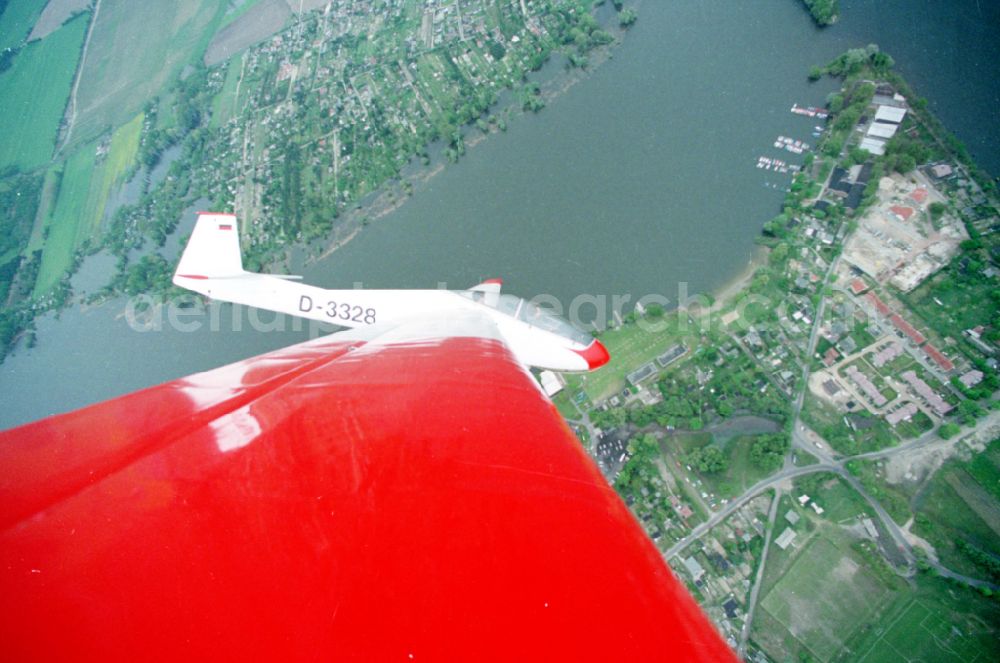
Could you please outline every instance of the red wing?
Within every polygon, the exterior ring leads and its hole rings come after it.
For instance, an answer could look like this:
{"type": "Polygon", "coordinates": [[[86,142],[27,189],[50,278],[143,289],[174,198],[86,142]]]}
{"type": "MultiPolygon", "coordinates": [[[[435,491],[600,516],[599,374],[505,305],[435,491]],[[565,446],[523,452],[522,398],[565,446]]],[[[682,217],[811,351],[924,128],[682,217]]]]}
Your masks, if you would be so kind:
{"type": "Polygon", "coordinates": [[[432,341],[372,339],[366,344],[333,335],[0,434],[0,578],[0,641],[8,659],[155,658],[209,657],[285,660],[736,660],[528,374],[496,338],[466,337],[432,341]]]}

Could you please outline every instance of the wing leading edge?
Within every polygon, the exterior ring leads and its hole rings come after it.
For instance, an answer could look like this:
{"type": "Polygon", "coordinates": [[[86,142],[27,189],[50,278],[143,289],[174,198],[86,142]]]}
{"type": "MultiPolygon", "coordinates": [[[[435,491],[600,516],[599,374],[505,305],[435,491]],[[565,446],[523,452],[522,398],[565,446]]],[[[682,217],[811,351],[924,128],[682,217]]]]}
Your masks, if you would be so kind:
{"type": "Polygon", "coordinates": [[[366,660],[623,660],[627,657],[736,660],[555,411],[494,331],[485,326],[478,333],[440,339],[419,330],[361,330],[330,336],[0,433],[0,592],[4,606],[0,637],[8,658],[182,657],[366,660]]]}

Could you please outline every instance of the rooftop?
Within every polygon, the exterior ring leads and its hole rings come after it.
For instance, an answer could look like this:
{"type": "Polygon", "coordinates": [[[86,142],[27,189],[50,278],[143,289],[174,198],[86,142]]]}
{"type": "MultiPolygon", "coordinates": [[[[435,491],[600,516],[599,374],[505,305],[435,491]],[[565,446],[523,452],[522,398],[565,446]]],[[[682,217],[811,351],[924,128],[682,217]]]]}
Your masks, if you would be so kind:
{"type": "Polygon", "coordinates": [[[890,209],[894,215],[898,217],[901,221],[908,221],[914,212],[913,208],[905,206],[891,206],[890,209]]]}
{"type": "Polygon", "coordinates": [[[783,550],[787,549],[787,548],[796,537],[796,532],[788,526],[775,541],[776,545],[783,550]]]}
{"type": "Polygon", "coordinates": [[[884,105],[880,105],[877,110],[874,118],[876,122],[882,122],[898,124],[902,121],[906,114],[906,109],[902,108],[884,105]]]}
{"type": "Polygon", "coordinates": [[[952,361],[949,359],[934,346],[929,343],[923,348],[926,354],[943,370],[947,372],[953,371],[955,367],[952,361]]]}

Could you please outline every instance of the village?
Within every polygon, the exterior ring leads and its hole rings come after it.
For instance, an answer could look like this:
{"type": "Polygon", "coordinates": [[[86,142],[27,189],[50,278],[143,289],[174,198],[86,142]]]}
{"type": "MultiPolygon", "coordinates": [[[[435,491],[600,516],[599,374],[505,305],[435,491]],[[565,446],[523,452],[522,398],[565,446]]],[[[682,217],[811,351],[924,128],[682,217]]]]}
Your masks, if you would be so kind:
{"type": "MultiPolygon", "coordinates": [[[[685,580],[732,645],[751,660],[772,660],[777,652],[800,649],[825,661],[843,646],[849,633],[832,634],[822,624],[801,625],[809,618],[855,624],[851,612],[873,615],[885,606],[854,603],[865,582],[892,592],[895,576],[946,558],[920,538],[937,530],[912,497],[921,487],[939,481],[924,449],[939,449],[939,458],[967,454],[1000,432],[996,415],[997,347],[989,304],[972,313],[970,297],[987,298],[997,279],[995,232],[1000,223],[985,191],[936,142],[902,95],[889,83],[872,84],[841,154],[808,154],[793,176],[784,213],[764,228],[772,240],[768,261],[730,301],[698,301],[674,315],[639,309],[603,336],[613,355],[619,346],[628,358],[613,376],[547,381],[547,387],[675,570],[685,580]],[[843,568],[841,606],[794,618],[782,593],[804,591],[819,563],[843,568]],[[905,140],[929,145],[922,162],[888,168],[882,156],[905,140]],[[793,640],[767,636],[768,630],[792,629],[793,640]],[[655,323],[666,332],[641,332],[655,323]]],[[[952,568],[972,568],[950,554],[952,568]]],[[[942,565],[937,572],[956,579],[960,576],[942,565]]]]}

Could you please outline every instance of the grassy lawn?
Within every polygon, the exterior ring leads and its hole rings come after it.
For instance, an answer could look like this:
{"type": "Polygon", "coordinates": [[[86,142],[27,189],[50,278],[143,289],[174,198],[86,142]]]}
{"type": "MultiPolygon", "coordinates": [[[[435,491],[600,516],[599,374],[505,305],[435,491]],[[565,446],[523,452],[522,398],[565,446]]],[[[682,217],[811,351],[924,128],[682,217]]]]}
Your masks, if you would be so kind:
{"type": "Polygon", "coordinates": [[[89,194],[94,168],[94,144],[78,149],[65,163],[56,201],[46,225],[48,236],[45,240],[41,264],[34,291],[35,295],[42,295],[53,287],[72,262],[73,254],[76,247],[81,225],[84,221],[84,212],[89,194]]]}
{"type": "Polygon", "coordinates": [[[965,557],[956,547],[956,542],[960,539],[967,541],[979,548],[996,555],[1000,555],[1000,535],[995,528],[1000,528],[1000,504],[964,469],[963,464],[953,461],[944,465],[932,479],[930,485],[921,494],[916,504],[916,511],[919,516],[914,526],[916,533],[925,538],[935,547],[943,564],[951,569],[977,577],[983,577],[984,572],[965,557]]]}
{"type": "Polygon", "coordinates": [[[123,181],[130,168],[134,164],[138,151],[144,116],[141,112],[129,122],[116,129],[112,136],[108,152],[103,161],[95,166],[85,207],[79,210],[83,218],[79,226],[76,240],[78,246],[86,237],[95,237],[99,235],[107,201],[113,187],[123,181]]]}
{"type": "Polygon", "coordinates": [[[912,416],[910,421],[901,422],[895,426],[896,433],[903,439],[911,439],[919,436],[933,427],[933,423],[928,416],[921,411],[912,416]]]}
{"type": "Polygon", "coordinates": [[[666,437],[664,441],[665,446],[671,451],[683,462],[685,456],[691,452],[711,444],[713,439],[711,434],[706,432],[682,432],[666,437]]]}
{"type": "Polygon", "coordinates": [[[38,249],[42,249],[44,245],[43,230],[55,204],[62,175],[63,164],[58,164],[49,168],[45,173],[36,219],[25,253],[28,254],[38,249]]]}
{"type": "Polygon", "coordinates": [[[803,406],[802,416],[805,422],[825,439],[834,449],[843,454],[848,455],[878,450],[893,445],[896,441],[896,436],[883,418],[853,414],[853,429],[844,419],[852,415],[846,415],[808,391],[803,406]]]}
{"type": "MultiPolygon", "coordinates": [[[[664,317],[661,326],[666,326],[665,330],[658,332],[646,331],[636,324],[627,324],[618,329],[610,330],[601,333],[600,340],[607,347],[611,357],[609,363],[597,372],[582,377],[581,385],[591,400],[597,402],[609,397],[626,387],[625,375],[661,354],[674,344],[681,342],[681,338],[678,334],[676,316],[669,315],[664,317]]],[[[691,353],[671,364],[670,369],[682,364],[691,353]]]]}
{"type": "Polygon", "coordinates": [[[709,474],[701,475],[705,482],[722,498],[734,498],[741,494],[748,488],[768,476],[770,472],[762,470],[751,463],[750,452],[755,436],[745,435],[731,438],[724,444],[724,451],[728,461],[728,465],[725,471],[715,474],[709,474]]]}
{"type": "Polygon", "coordinates": [[[1000,621],[1000,609],[994,600],[986,599],[973,590],[957,588],[941,578],[927,575],[917,575],[914,588],[898,594],[871,628],[863,629],[849,644],[850,648],[843,658],[871,663],[905,663],[909,661],[927,661],[983,663],[1000,659],[1000,641],[997,637],[997,625],[1000,621]]]}
{"type": "Polygon", "coordinates": [[[73,136],[75,143],[84,142],[97,136],[109,126],[121,126],[134,117],[149,99],[154,96],[182,70],[183,66],[200,58],[207,43],[221,21],[226,7],[225,3],[205,3],[198,0],[155,0],[139,3],[122,0],[103,0],[93,33],[86,61],[83,68],[78,100],[79,114],[73,136]]]}
{"type": "Polygon", "coordinates": [[[861,660],[871,663],[922,660],[963,663],[977,660],[980,649],[976,640],[952,629],[949,621],[919,601],[911,601],[893,621],[883,636],[861,660]]]}
{"type": "MultiPolygon", "coordinates": [[[[822,517],[836,523],[852,520],[861,515],[870,513],[870,508],[867,502],[852,488],[838,476],[830,473],[818,473],[799,478],[795,482],[795,497],[805,493],[825,511],[822,517]]],[[[816,515],[810,507],[805,513],[816,515]]]]}
{"type": "Polygon", "coordinates": [[[242,68],[242,54],[236,54],[229,62],[225,80],[222,88],[212,101],[212,114],[210,128],[219,128],[235,116],[238,108],[236,101],[236,94],[242,68]]]}
{"type": "Polygon", "coordinates": [[[564,389],[553,397],[553,402],[562,416],[566,419],[576,420],[580,419],[580,414],[573,405],[571,401],[572,395],[569,389],[564,389]]]}
{"type": "Polygon", "coordinates": [[[911,517],[908,495],[899,489],[885,481],[875,462],[853,460],[846,464],[849,471],[859,479],[870,496],[879,501],[885,510],[897,524],[902,525],[911,517]]]}
{"type": "Polygon", "coordinates": [[[820,536],[812,540],[797,557],[793,565],[761,602],[761,607],[780,623],[818,659],[828,661],[840,652],[846,642],[890,596],[890,590],[851,554],[839,548],[824,537],[820,536]]]}
{"type": "MultiPolygon", "coordinates": [[[[1000,604],[976,591],[955,585],[933,574],[919,574],[907,582],[869,567],[870,562],[852,551],[841,533],[826,526],[819,528],[821,533],[798,551],[773,548],[762,589],[764,600],[754,619],[753,640],[769,654],[771,660],[807,660],[806,656],[822,660],[906,663],[920,661],[969,661],[977,663],[1000,660],[1000,638],[996,637],[1000,620],[1000,604]],[[860,565],[849,580],[841,583],[837,576],[847,569],[843,557],[860,565]]],[[[800,521],[797,545],[805,534],[800,521]]],[[[788,507],[784,498],[780,513],[788,507]]]]}
{"type": "Polygon", "coordinates": [[[771,655],[767,660],[790,661],[803,661],[812,660],[813,654],[798,640],[791,634],[785,626],[765,610],[759,610],[755,611],[752,630],[754,643],[771,655]],[[782,653],[783,657],[778,657],[778,652],[782,653]]]}
{"type": "Polygon", "coordinates": [[[984,452],[976,456],[968,465],[966,469],[977,482],[996,499],[1000,501],[1000,439],[993,441],[984,452]]]}
{"type": "Polygon", "coordinates": [[[106,204],[112,188],[123,181],[136,159],[143,122],[141,113],[113,132],[106,155],[96,164],[96,143],[83,145],[69,156],[64,163],[50,170],[43,189],[41,217],[49,237],[45,238],[38,232],[32,239],[31,248],[44,248],[40,269],[34,292],[37,296],[44,294],[55,284],[70,265],[75,251],[85,240],[99,237],[106,204]]]}
{"type": "Polygon", "coordinates": [[[979,280],[970,278],[960,272],[957,267],[949,266],[908,294],[903,298],[919,316],[925,322],[941,335],[962,338],[961,334],[963,330],[982,324],[990,325],[993,308],[981,305],[988,300],[995,286],[993,281],[986,279],[979,280]],[[938,304],[935,299],[941,301],[943,306],[938,304]]]}
{"type": "Polygon", "coordinates": [[[0,144],[0,166],[16,165],[23,170],[33,169],[49,161],[52,155],[58,130],[71,88],[81,47],[87,27],[87,15],[80,15],[42,40],[30,43],[16,56],[10,69],[0,75],[0,97],[4,102],[4,112],[0,113],[0,134],[4,137],[0,144]]]}

